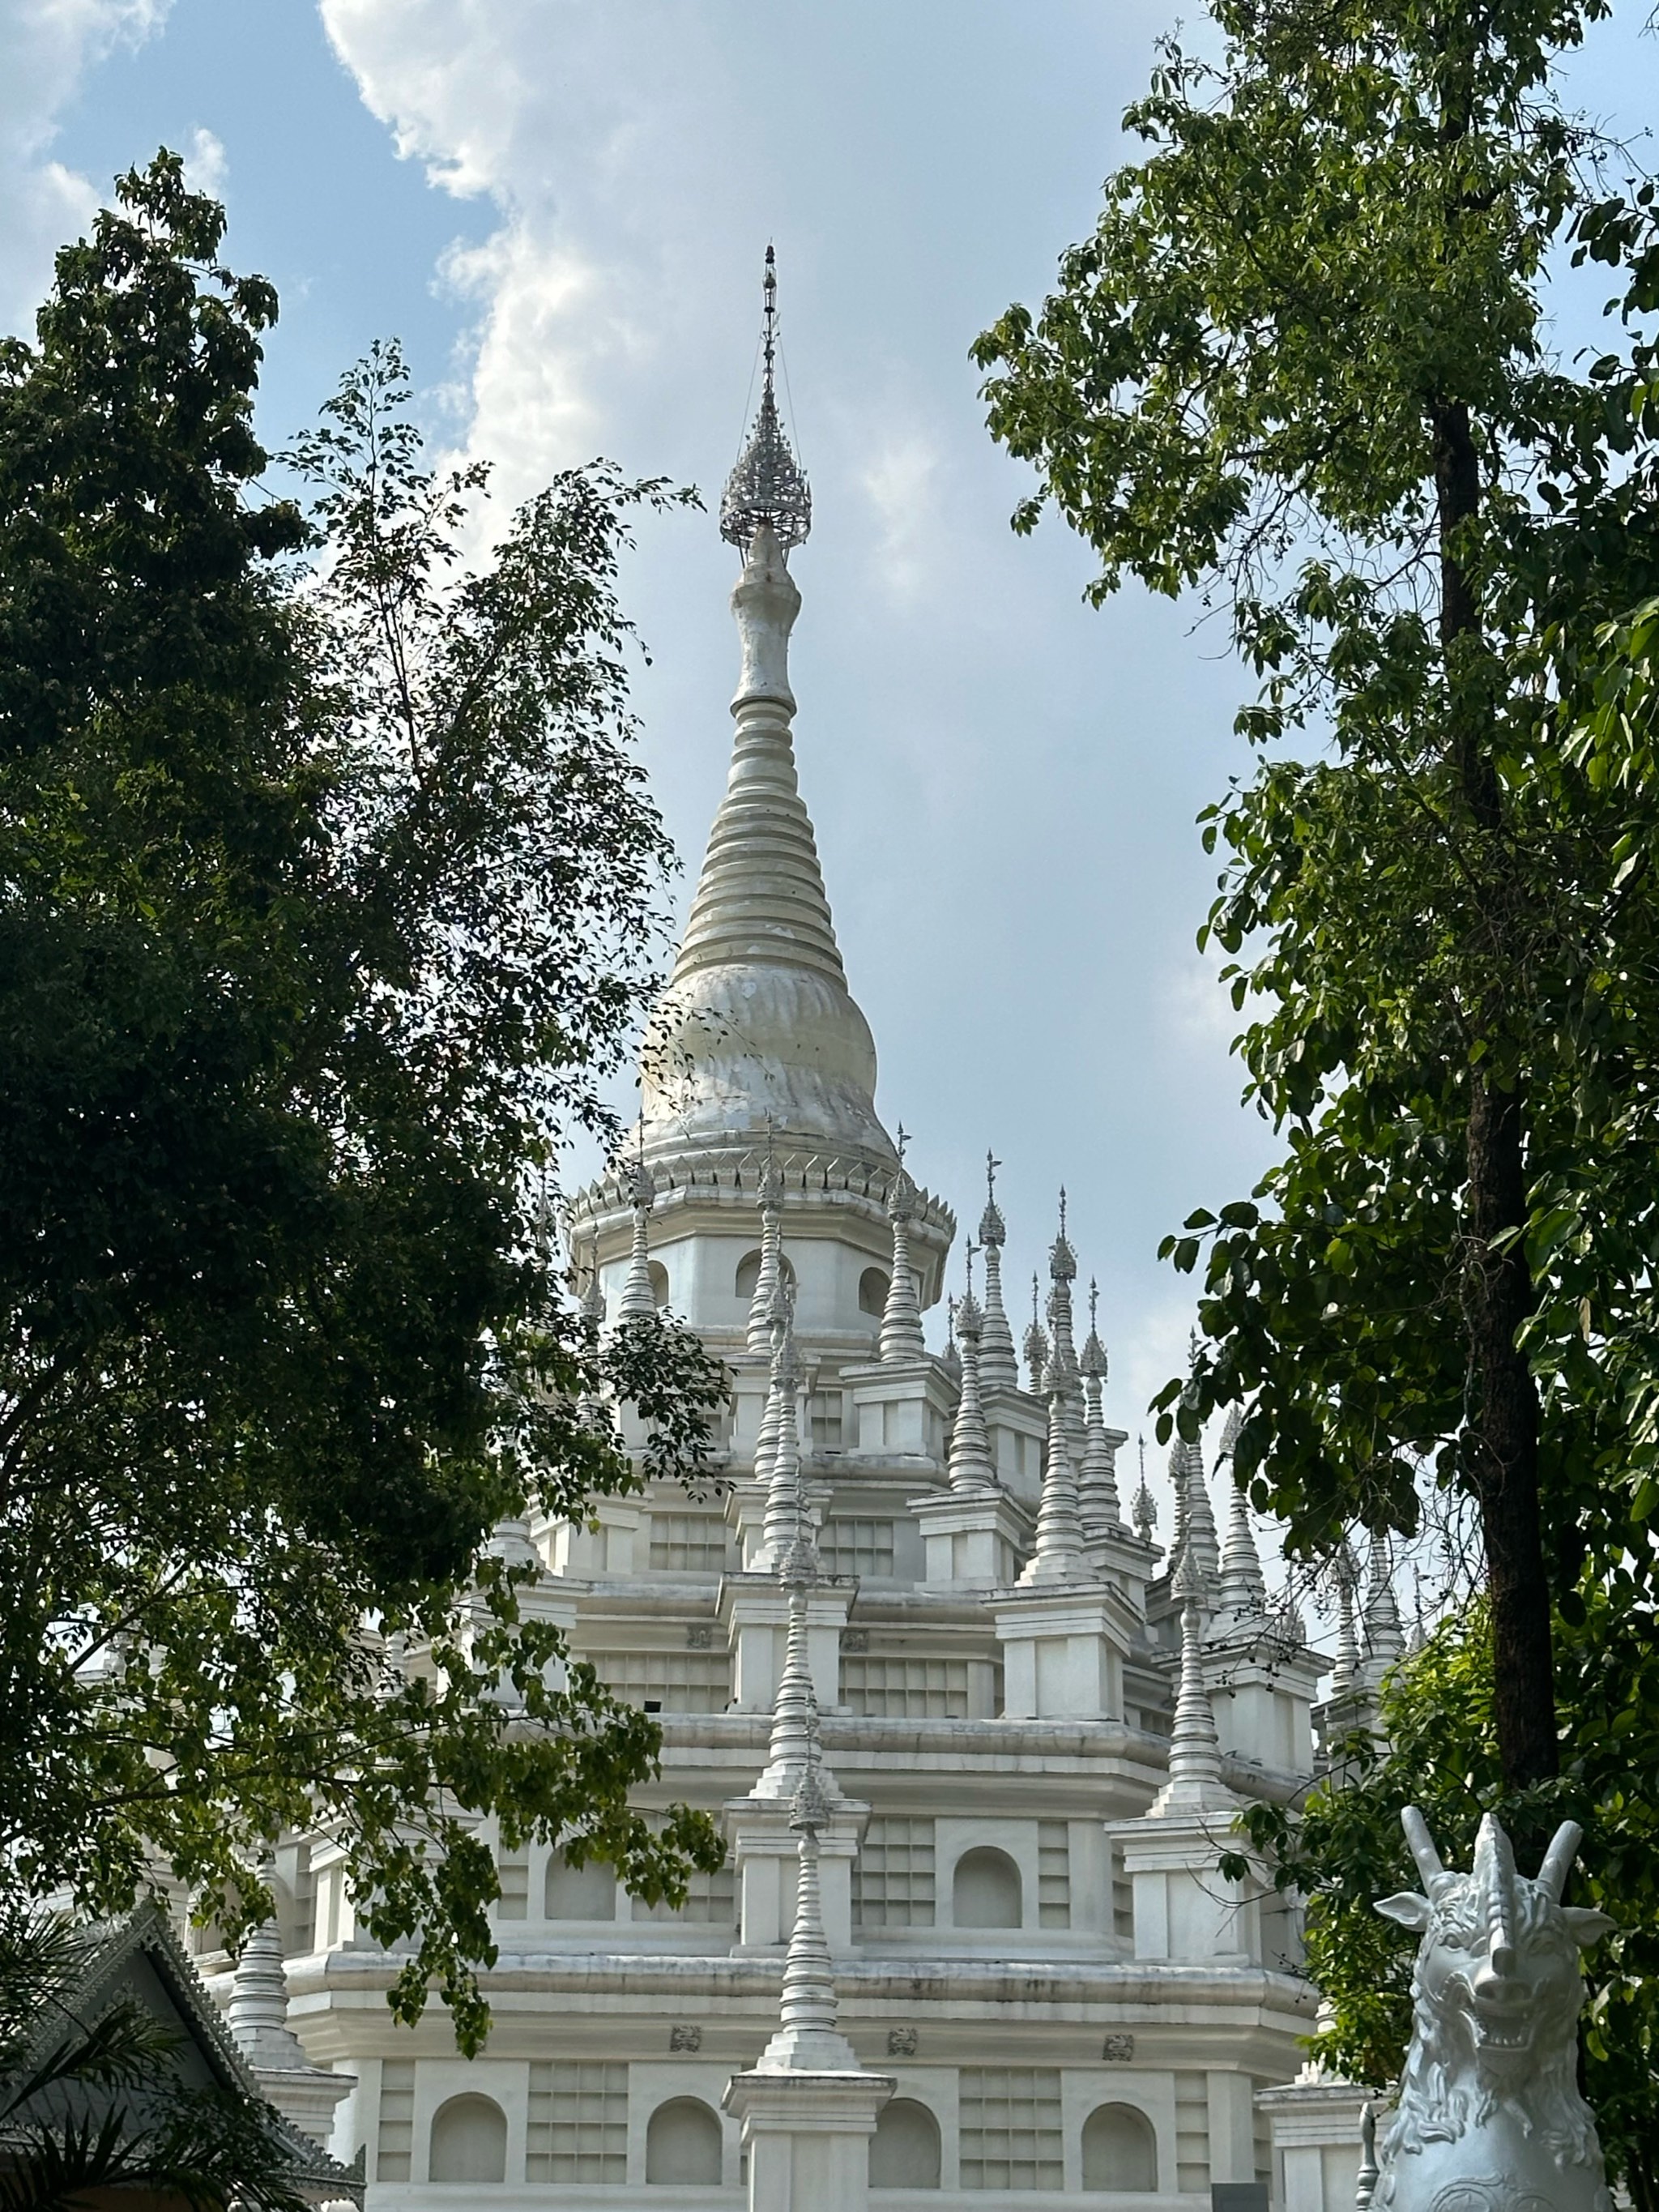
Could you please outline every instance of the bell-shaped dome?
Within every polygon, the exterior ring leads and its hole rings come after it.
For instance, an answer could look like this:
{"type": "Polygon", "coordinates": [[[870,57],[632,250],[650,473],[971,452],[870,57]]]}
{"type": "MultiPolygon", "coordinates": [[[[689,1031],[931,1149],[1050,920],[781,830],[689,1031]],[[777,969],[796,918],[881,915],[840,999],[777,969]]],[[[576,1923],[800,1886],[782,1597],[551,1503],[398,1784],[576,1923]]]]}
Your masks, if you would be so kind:
{"type": "Polygon", "coordinates": [[[875,1114],[876,1053],[869,1026],[848,989],[809,815],[799,792],[791,722],[794,703],[787,682],[787,642],[801,601],[773,530],[764,522],[757,528],[731,602],[743,643],[743,670],[732,709],[737,725],[728,786],[710,834],[696,897],[672,976],[648,1029],[642,1059],[644,1144],[648,1157],[753,1146],[768,1127],[779,1142],[890,1171],[897,1153],[875,1114]]]}

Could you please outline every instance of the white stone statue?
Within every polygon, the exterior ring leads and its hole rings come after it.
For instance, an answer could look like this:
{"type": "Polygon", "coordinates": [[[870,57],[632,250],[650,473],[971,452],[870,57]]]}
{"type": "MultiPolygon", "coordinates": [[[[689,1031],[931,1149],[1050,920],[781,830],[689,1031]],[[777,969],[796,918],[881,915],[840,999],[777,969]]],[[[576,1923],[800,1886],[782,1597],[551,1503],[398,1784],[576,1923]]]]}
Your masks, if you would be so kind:
{"type": "Polygon", "coordinates": [[[1401,1893],[1378,1901],[1378,1912],[1423,1934],[1413,1981],[1413,2018],[1411,2044],[1374,2172],[1363,2175],[1360,2202],[1379,2212],[1612,2212],[1594,2118],[1576,2087],[1576,2026],[1583,1993],[1579,1954],[1615,1924],[1597,1910],[1563,1906],[1560,1896],[1583,1832],[1572,1821],[1560,1826],[1534,1881],[1518,1875],[1508,1836],[1491,1814],[1482,1820],[1470,1873],[1445,1870],[1419,1811],[1408,1807],[1401,1819],[1427,1894],[1401,1893]]]}

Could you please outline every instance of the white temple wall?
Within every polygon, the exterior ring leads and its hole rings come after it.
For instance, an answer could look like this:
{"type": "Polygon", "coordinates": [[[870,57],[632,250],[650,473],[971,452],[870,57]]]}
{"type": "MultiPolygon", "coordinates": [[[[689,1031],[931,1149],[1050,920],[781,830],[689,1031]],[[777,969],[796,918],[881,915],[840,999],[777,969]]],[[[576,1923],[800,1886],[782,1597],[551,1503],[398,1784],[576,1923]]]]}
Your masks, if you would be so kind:
{"type": "MultiPolygon", "coordinates": [[[[614,2022],[596,2022],[595,2056],[359,2060],[356,2117],[337,2131],[336,2150],[366,2145],[369,2212],[475,2212],[477,2205],[558,2204],[563,2212],[598,2212],[602,2206],[732,2204],[744,2180],[738,2127],[720,2105],[735,2064],[727,2045],[657,2060],[617,2052],[614,2022]],[[505,2119],[501,2170],[467,2181],[431,2179],[434,2123],[456,2098],[488,2100],[505,2119]],[[689,2102],[702,2108],[690,2131],[718,2143],[719,2179],[678,2181],[660,2156],[653,2178],[653,2119],[689,2102]]],[[[921,2105],[939,2127],[939,2185],[914,2191],[876,2191],[874,2202],[889,2206],[990,2208],[1005,2203],[1033,2212],[1085,2197],[1105,2212],[1136,2212],[1152,2198],[1176,2212],[1207,2206],[1211,2183],[1260,2179],[1249,2076],[1226,2069],[1054,2063],[1012,2044],[981,2064],[927,2064],[881,2053],[879,2036],[860,2036],[862,2063],[894,2081],[894,2101],[921,2105]],[[1087,2135],[1095,2115],[1127,2112],[1143,2120],[1154,2149],[1156,2188],[1105,2189],[1085,2166],[1087,2135]]],[[[1283,2212],[1350,2212],[1354,2160],[1340,2151],[1306,2145],[1286,2157],[1283,2212]]]]}

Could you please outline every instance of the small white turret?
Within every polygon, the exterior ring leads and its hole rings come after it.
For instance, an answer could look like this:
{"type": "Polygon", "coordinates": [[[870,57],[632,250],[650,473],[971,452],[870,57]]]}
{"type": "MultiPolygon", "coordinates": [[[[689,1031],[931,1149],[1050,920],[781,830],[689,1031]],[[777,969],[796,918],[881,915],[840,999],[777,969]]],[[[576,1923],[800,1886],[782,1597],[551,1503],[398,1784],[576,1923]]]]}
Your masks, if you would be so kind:
{"type": "Polygon", "coordinates": [[[985,1289],[981,1351],[981,1382],[982,1389],[1012,1389],[1018,1387],[1018,1367],[1012,1332],[1004,1307],[1000,1271],[1002,1249],[1006,1242],[1006,1223],[994,1198],[994,1176],[1000,1163],[988,1150],[987,1155],[987,1204],[980,1223],[979,1236],[985,1262],[985,1289]]]}
{"type": "Polygon", "coordinates": [[[1332,1569],[1338,1601],[1337,1647],[1329,1691],[1333,1703],[1351,1695],[1359,1686],[1359,1648],[1356,1613],[1357,1570],[1350,1547],[1345,1540],[1333,1560],[1332,1569]]]}
{"type": "Polygon", "coordinates": [[[1103,1386],[1109,1373],[1108,1354],[1097,1332],[1098,1285],[1092,1279],[1090,1285],[1090,1331],[1079,1361],[1085,1397],[1084,1452],[1081,1465],[1081,1510],[1085,1533],[1122,1529],[1122,1514],[1115,1479],[1115,1447],[1103,1418],[1103,1386]]]}
{"type": "Polygon", "coordinates": [[[823,1923],[820,1874],[819,1832],[830,1823],[833,1809],[823,1785],[815,1741],[793,1802],[791,1826],[799,1837],[797,1887],[794,1921],[786,1956],[780,2008],[781,2025],[757,2061],[756,2071],[857,2072],[860,2063],[838,2027],[838,2004],[833,1967],[823,1923]]]}
{"type": "Polygon", "coordinates": [[[956,1318],[961,1348],[961,1389],[950,1442],[947,1469],[953,1491],[978,1493],[998,1487],[981,1393],[982,1314],[972,1290],[970,1245],[968,1257],[969,1276],[967,1291],[957,1307],[956,1318]]]}
{"type": "Polygon", "coordinates": [[[771,1382],[762,1432],[770,1424],[763,1474],[758,1443],[757,1452],[757,1477],[766,1484],[766,1499],[760,1549],[750,1565],[763,1571],[779,1571],[801,1534],[801,1473],[798,1409],[799,1376],[791,1303],[787,1286],[781,1283],[775,1298],[771,1382]]]}
{"type": "MultiPolygon", "coordinates": [[[[909,1234],[915,1199],[915,1187],[902,1164],[890,1191],[887,1209],[892,1233],[891,1270],[880,1328],[879,1355],[883,1363],[914,1361],[926,1357],[926,1346],[916,1284],[910,1257],[909,1234]]],[[[901,1127],[899,1138],[902,1149],[906,1136],[901,1127]]]]}
{"type": "Polygon", "coordinates": [[[1178,1690],[1166,1784],[1152,1807],[1152,1816],[1232,1810],[1238,1801],[1223,1782],[1220,1743],[1210,1698],[1205,1686],[1201,1642],[1203,1588],[1198,1566],[1189,1547],[1177,1564],[1173,1585],[1182,1601],[1182,1646],[1178,1690]]]}
{"type": "Polygon", "coordinates": [[[1072,1463],[1066,1421],[1066,1376],[1056,1360],[1052,1362],[1045,1381],[1049,1412],[1048,1447],[1033,1553],[1018,1578],[1018,1587],[1026,1588],[1055,1582],[1088,1579],[1091,1571],[1084,1550],[1075,1470],[1072,1463]]]}
{"type": "Polygon", "coordinates": [[[313,2065],[288,2024],[288,1994],[282,1939],[276,1921],[271,1917],[249,1931],[234,1971],[228,2008],[231,2036],[254,2073],[262,2095],[311,2141],[322,2145],[329,2139],[337,2104],[355,2087],[356,2076],[313,2065]]]}
{"type": "Polygon", "coordinates": [[[1218,1622],[1224,1624],[1224,1632],[1237,1633],[1242,1627],[1265,1620],[1266,1584],[1253,1533],[1248,1493],[1236,1480],[1232,1458],[1241,1424],[1237,1407],[1231,1408],[1218,1461],[1218,1474],[1224,1467],[1230,1484],[1227,1536],[1221,1559],[1217,1595],[1218,1622]]]}
{"type": "Polygon", "coordinates": [[[1044,1394],[1045,1379],[1050,1359],[1049,1340],[1040,1318],[1041,1288],[1038,1275],[1034,1272],[1032,1277],[1032,1315],[1030,1323],[1024,1334],[1023,1348],[1029,1371],[1028,1389],[1030,1395],[1040,1397],[1044,1394]]]}
{"type": "MultiPolygon", "coordinates": [[[[1170,1455],[1169,1474],[1176,1501],[1176,1534],[1171,1553],[1172,1564],[1189,1550],[1193,1552],[1201,1599],[1206,1603],[1212,1600],[1220,1571],[1220,1545],[1205,1474],[1201,1443],[1182,1437],[1178,1429],[1170,1455]]],[[[1191,1407],[1194,1389],[1190,1381],[1182,1395],[1182,1407],[1191,1407]]],[[[1196,1364],[1197,1342],[1194,1338],[1191,1356],[1196,1364]]]]}
{"type": "Polygon", "coordinates": [[[642,1157],[635,1164],[632,1175],[633,1229],[629,1261],[617,1308],[619,1321],[651,1316],[656,1310],[656,1302],[649,1272],[650,1221],[655,1197],[654,1178],[642,1157]]]}
{"type": "Polygon", "coordinates": [[[1364,1616],[1366,1656],[1374,1686],[1380,1686],[1382,1676],[1405,1653],[1405,1641],[1393,1581],[1391,1549],[1386,1536],[1378,1536],[1374,1542],[1364,1616]]]}
{"type": "Polygon", "coordinates": [[[1157,1506],[1147,1484],[1146,1468],[1146,1439],[1143,1434],[1137,1437],[1139,1465],[1139,1483],[1132,1509],[1133,1527],[1138,1538],[1144,1545],[1152,1545],[1157,1522],[1157,1506]]]}
{"type": "Polygon", "coordinates": [[[757,1196],[762,1226],[761,1257],[747,1322],[747,1346],[753,1353],[770,1351],[774,1307],[782,1284],[781,1218],[783,1184],[774,1155],[769,1129],[767,1155],[757,1196]]]}

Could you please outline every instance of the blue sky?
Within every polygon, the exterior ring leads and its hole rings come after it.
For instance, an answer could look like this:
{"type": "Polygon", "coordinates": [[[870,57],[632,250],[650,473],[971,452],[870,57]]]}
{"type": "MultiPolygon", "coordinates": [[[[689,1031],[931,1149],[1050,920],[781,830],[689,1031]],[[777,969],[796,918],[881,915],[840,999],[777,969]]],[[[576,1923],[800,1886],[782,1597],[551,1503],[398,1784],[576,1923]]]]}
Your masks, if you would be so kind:
{"type": "MultiPolygon", "coordinates": [[[[228,202],[230,260],[275,280],[284,309],[270,348],[261,422],[273,445],[309,419],[343,368],[379,335],[404,339],[436,441],[492,459],[503,500],[595,453],[717,493],[737,449],[753,359],[763,247],[776,241],[793,416],[815,485],[816,530],[793,564],[805,600],[794,656],[801,766],[850,980],[876,1030],[884,1117],[917,1132],[912,1163],[972,1223],[988,1145],[1001,1157],[1012,1280],[1042,1262],[1063,1180],[1085,1276],[1099,1275],[1111,1416],[1131,1431],[1185,1343],[1189,1289],[1155,1261],[1157,1240],[1194,1206],[1242,1195],[1271,1153],[1268,1133],[1239,1106],[1230,1009],[1193,945],[1213,878],[1192,822],[1244,762],[1230,720],[1244,682],[1191,613],[1129,591],[1098,614],[1080,604],[1090,564],[1058,526],[1016,541],[1006,525],[1023,480],[984,434],[968,344],[1012,299],[1039,296],[1062,248],[1088,230],[1103,177],[1126,154],[1118,121],[1177,11],[1164,0],[0,0],[0,185],[12,215],[0,244],[0,324],[25,329],[57,240],[76,230],[113,172],[171,143],[228,202]]],[[[624,585],[654,659],[636,688],[647,763],[691,882],[725,775],[735,647],[724,604],[733,563],[708,517],[651,523],[624,585]]],[[[1638,36],[1645,9],[1624,6],[1573,70],[1576,97],[1630,133],[1654,112],[1659,48],[1638,36]]]]}

